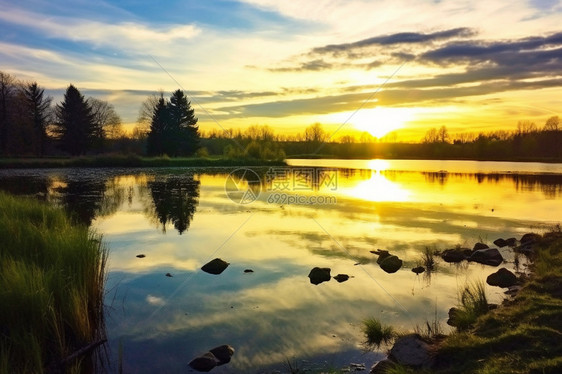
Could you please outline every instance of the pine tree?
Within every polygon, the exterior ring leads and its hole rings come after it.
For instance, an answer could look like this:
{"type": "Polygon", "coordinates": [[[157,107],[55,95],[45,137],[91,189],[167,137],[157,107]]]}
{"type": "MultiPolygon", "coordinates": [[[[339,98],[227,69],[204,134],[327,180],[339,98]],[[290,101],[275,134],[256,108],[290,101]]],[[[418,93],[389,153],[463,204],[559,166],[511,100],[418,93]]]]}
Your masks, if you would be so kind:
{"type": "Polygon", "coordinates": [[[198,120],[194,115],[194,110],[184,93],[178,89],[172,95],[168,107],[170,123],[170,135],[173,135],[174,142],[172,144],[171,149],[173,156],[184,155],[190,155],[194,154],[198,147],[200,137],[197,124],[198,120]]]}
{"type": "Polygon", "coordinates": [[[95,126],[91,109],[83,95],[72,84],[68,87],[64,97],[64,101],[56,107],[56,115],[57,119],[54,132],[59,140],[61,149],[73,155],[78,155],[86,153],[92,146],[95,135],[95,126]]]}
{"type": "Polygon", "coordinates": [[[25,98],[28,112],[27,113],[32,124],[34,135],[33,143],[36,144],[36,150],[40,157],[44,155],[47,136],[46,130],[49,120],[51,112],[50,111],[52,98],[44,95],[44,89],[40,88],[36,82],[34,82],[27,85],[23,88],[23,94],[25,98]]]}
{"type": "Polygon", "coordinates": [[[150,131],[147,138],[147,153],[150,155],[161,155],[166,153],[166,133],[169,120],[167,104],[162,95],[161,95],[153,109],[152,119],[150,126],[150,131]]]}

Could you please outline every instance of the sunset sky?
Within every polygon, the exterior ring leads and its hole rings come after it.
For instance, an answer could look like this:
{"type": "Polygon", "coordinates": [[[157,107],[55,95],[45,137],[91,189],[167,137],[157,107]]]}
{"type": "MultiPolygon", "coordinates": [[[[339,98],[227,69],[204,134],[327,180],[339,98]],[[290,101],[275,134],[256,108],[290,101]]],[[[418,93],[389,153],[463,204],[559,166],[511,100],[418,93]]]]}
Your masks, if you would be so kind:
{"type": "Polygon", "coordinates": [[[38,81],[58,102],[71,82],[86,96],[93,96],[111,102],[129,129],[135,124],[141,102],[148,96],[162,90],[167,94],[178,88],[184,89],[191,99],[202,129],[242,128],[251,125],[268,125],[278,132],[295,133],[318,121],[336,138],[360,128],[379,137],[394,129],[397,140],[418,140],[430,128],[444,125],[453,133],[516,129],[518,120],[533,120],[540,128],[549,116],[562,115],[562,1],[541,0],[511,1],[309,0],[305,1],[243,0],[120,1],[0,0],[0,70],[27,81],[38,81]]]}

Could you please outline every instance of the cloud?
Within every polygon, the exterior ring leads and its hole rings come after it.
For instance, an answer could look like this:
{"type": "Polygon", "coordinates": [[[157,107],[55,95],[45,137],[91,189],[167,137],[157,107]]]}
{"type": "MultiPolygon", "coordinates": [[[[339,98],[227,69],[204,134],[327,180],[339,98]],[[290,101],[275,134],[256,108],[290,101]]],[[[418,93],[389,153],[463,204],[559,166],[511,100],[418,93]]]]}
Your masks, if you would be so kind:
{"type": "Polygon", "coordinates": [[[457,28],[431,33],[405,32],[396,33],[382,36],[377,36],[350,43],[337,44],[333,44],[315,48],[310,52],[317,54],[334,53],[349,52],[358,49],[374,46],[386,46],[408,44],[426,44],[435,41],[460,37],[465,37],[475,35],[476,31],[469,28],[457,28]]]}

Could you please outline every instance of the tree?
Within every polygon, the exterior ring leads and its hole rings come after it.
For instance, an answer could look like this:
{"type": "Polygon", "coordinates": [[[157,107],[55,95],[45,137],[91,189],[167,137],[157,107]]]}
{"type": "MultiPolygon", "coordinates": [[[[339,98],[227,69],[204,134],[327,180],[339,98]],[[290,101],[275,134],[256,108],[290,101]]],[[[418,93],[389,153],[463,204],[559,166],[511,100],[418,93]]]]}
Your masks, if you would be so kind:
{"type": "Polygon", "coordinates": [[[15,78],[11,75],[0,71],[0,154],[6,154],[8,148],[9,126],[11,114],[10,111],[10,105],[14,98],[15,86],[16,88],[15,78]]]}
{"type": "Polygon", "coordinates": [[[194,110],[184,93],[178,89],[172,95],[168,104],[168,108],[170,124],[169,135],[175,136],[170,145],[171,154],[175,156],[180,155],[193,155],[199,146],[199,141],[200,137],[197,124],[198,120],[194,115],[194,110]]]}
{"type": "Polygon", "coordinates": [[[165,151],[165,140],[167,121],[168,123],[167,114],[167,104],[163,96],[161,96],[153,109],[153,113],[151,118],[150,130],[147,139],[147,153],[150,155],[162,155],[165,151]]]}
{"type": "Polygon", "coordinates": [[[517,128],[518,135],[535,132],[537,131],[537,128],[535,123],[531,121],[527,120],[522,120],[524,121],[518,121],[517,128]]]}
{"type": "Polygon", "coordinates": [[[100,141],[106,138],[115,139],[123,134],[120,117],[115,110],[114,106],[106,101],[101,100],[96,98],[90,97],[87,101],[91,108],[92,112],[96,136],[100,141]]]}
{"type": "Polygon", "coordinates": [[[91,148],[96,135],[96,128],[91,107],[77,88],[71,84],[67,89],[62,103],[56,106],[56,120],[54,132],[59,140],[61,148],[72,155],[78,155],[83,154],[91,148]]]}
{"type": "Polygon", "coordinates": [[[553,116],[549,118],[548,118],[546,122],[544,127],[544,131],[557,131],[559,130],[560,120],[558,116],[553,116]]]}
{"type": "Polygon", "coordinates": [[[37,153],[41,156],[43,156],[45,152],[45,147],[47,139],[47,127],[50,121],[52,113],[51,106],[52,98],[48,96],[44,96],[44,89],[40,88],[36,82],[32,82],[23,87],[22,92],[25,99],[27,116],[30,121],[31,122],[34,134],[33,144],[36,144],[37,153]]]}
{"type": "Polygon", "coordinates": [[[439,134],[437,129],[436,128],[432,128],[428,130],[427,131],[423,139],[423,143],[429,143],[427,144],[433,143],[437,143],[439,140],[439,134]]]}
{"type": "Polygon", "coordinates": [[[445,126],[441,126],[438,131],[438,134],[437,132],[439,142],[444,143],[445,143],[449,140],[449,136],[447,128],[445,126]]]}

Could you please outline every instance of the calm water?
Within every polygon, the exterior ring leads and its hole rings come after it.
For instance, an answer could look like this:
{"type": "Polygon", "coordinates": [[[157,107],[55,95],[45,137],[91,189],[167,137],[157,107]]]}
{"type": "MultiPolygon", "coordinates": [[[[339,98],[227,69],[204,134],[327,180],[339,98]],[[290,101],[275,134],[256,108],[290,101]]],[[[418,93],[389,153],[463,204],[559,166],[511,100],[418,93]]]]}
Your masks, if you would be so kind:
{"type": "MultiPolygon", "coordinates": [[[[353,362],[371,365],[382,357],[382,352],[362,352],[361,320],[373,316],[401,330],[410,330],[437,315],[444,325],[448,309],[456,304],[458,292],[467,282],[481,280],[498,269],[477,264],[450,265],[440,261],[432,274],[416,276],[410,269],[420,262],[421,251],[427,246],[442,250],[459,244],[471,248],[477,240],[491,244],[497,237],[515,237],[559,223],[562,211],[562,164],[419,161],[389,161],[293,160],[293,168],[239,170],[231,174],[232,169],[127,169],[0,170],[0,188],[14,193],[33,195],[63,206],[78,219],[102,233],[110,249],[107,289],[107,324],[112,371],[116,370],[121,344],[124,373],[186,372],[190,359],[218,345],[231,344],[236,350],[232,362],[212,371],[222,373],[287,371],[287,359],[301,368],[341,368],[353,362]],[[392,275],[381,271],[371,250],[387,249],[405,261],[402,269],[392,275]],[[332,276],[341,273],[353,277],[341,284],[333,280],[314,286],[306,276],[314,266],[332,268],[332,276]],[[219,276],[200,271],[203,264],[219,256],[231,265],[219,276]]],[[[504,296],[500,288],[487,287],[489,299],[498,303],[504,296]]],[[[514,268],[512,254],[503,249],[507,262],[504,266],[514,268]]]]}

